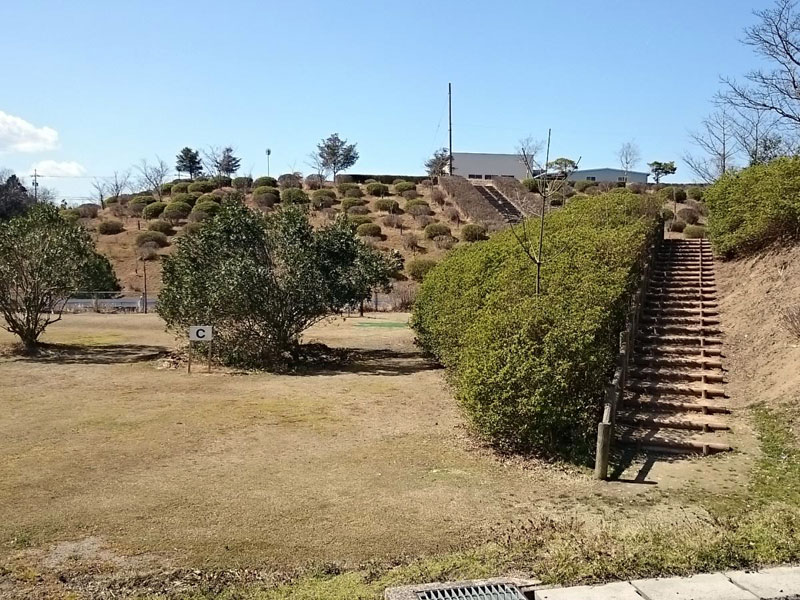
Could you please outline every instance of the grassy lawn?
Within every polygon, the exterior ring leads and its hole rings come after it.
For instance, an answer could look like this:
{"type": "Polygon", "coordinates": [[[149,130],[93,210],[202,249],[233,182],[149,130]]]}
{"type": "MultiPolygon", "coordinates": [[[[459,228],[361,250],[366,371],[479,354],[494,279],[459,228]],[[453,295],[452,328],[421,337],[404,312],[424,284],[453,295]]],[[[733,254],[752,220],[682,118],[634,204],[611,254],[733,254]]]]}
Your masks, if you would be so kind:
{"type": "Polygon", "coordinates": [[[199,586],[209,597],[296,598],[378,598],[386,586],[405,582],[514,573],[534,574],[549,581],[588,581],[628,574],[654,574],[799,558],[797,534],[786,528],[797,523],[798,455],[789,451],[791,438],[774,414],[764,409],[756,414],[766,455],[786,457],[778,461],[733,456],[657,464],[646,477],[659,485],[594,483],[589,470],[495,456],[471,438],[443,379],[443,373],[418,354],[404,315],[387,314],[333,321],[312,328],[306,339],[353,351],[353,361],[295,375],[198,370],[191,375],[152,353],[170,350],[175,344],[155,315],[70,315],[49,330],[46,341],[61,345],[39,358],[25,358],[10,353],[11,336],[0,334],[0,382],[0,592],[31,588],[62,590],[60,581],[131,572],[255,570],[268,574],[251,583],[199,586]]]}

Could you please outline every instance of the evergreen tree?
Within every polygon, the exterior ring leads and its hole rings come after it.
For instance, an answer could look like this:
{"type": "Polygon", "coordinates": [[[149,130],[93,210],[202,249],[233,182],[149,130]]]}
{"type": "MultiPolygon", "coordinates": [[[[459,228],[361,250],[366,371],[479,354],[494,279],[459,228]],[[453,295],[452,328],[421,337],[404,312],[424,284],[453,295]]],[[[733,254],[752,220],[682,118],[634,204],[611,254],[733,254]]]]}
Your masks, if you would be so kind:
{"type": "Polygon", "coordinates": [[[202,172],[202,164],[199,151],[190,149],[189,147],[184,147],[176,157],[176,170],[179,173],[188,173],[192,180],[202,172]]]}
{"type": "Polygon", "coordinates": [[[320,142],[317,154],[323,167],[333,173],[333,181],[336,182],[336,174],[351,167],[358,161],[359,155],[356,149],[356,144],[347,144],[347,140],[342,140],[337,133],[335,133],[320,142]]]}
{"type": "Polygon", "coordinates": [[[233,154],[233,147],[225,147],[222,152],[219,158],[218,163],[216,166],[220,174],[229,177],[235,173],[240,168],[240,159],[233,154]]]}

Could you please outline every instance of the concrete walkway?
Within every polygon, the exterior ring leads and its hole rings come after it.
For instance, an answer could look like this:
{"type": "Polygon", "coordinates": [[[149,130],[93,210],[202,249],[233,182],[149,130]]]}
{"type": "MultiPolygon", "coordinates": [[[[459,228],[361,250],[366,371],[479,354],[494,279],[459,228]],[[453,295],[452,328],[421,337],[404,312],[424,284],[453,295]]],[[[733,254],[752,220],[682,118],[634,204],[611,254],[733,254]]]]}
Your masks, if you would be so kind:
{"type": "Polygon", "coordinates": [[[683,577],[644,579],[593,586],[545,588],[535,582],[521,579],[504,579],[409,586],[387,589],[384,597],[388,600],[440,600],[461,598],[557,600],[776,600],[781,599],[800,600],[800,567],[778,567],[755,571],[732,571],[683,577]]]}
{"type": "Polygon", "coordinates": [[[688,577],[645,579],[626,582],[617,582],[599,586],[584,586],[535,590],[533,597],[537,600],[756,600],[761,599],[768,600],[788,598],[800,599],[800,567],[778,567],[754,572],[740,571],[696,575],[688,577]]]}

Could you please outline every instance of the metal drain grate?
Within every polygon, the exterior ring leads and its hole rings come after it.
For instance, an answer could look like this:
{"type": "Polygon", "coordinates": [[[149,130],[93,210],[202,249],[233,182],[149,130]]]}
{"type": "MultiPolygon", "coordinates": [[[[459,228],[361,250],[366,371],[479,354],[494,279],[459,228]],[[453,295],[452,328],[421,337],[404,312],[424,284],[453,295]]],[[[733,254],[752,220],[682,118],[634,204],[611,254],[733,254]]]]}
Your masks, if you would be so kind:
{"type": "Polygon", "coordinates": [[[417,596],[420,600],[525,600],[525,597],[516,586],[508,584],[494,584],[474,585],[441,589],[434,589],[416,592],[417,596]]]}

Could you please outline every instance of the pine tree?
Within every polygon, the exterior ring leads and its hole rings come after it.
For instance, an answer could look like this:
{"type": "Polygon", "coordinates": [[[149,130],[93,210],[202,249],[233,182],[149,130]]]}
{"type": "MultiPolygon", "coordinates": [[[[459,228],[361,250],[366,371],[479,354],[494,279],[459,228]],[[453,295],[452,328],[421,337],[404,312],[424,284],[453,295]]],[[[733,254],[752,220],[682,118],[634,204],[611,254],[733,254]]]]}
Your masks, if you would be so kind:
{"type": "Polygon", "coordinates": [[[176,157],[176,171],[180,172],[188,173],[192,180],[202,172],[202,165],[199,152],[188,147],[184,147],[176,157]]]}
{"type": "Polygon", "coordinates": [[[343,140],[339,137],[338,133],[334,133],[327,138],[321,141],[317,146],[318,150],[317,154],[324,168],[332,172],[333,176],[333,181],[336,182],[336,175],[340,172],[352,167],[360,156],[356,150],[356,144],[347,144],[347,140],[343,140]]]}
{"type": "Polygon", "coordinates": [[[240,159],[233,154],[233,147],[225,147],[222,152],[217,165],[216,164],[217,169],[221,175],[230,176],[238,170],[240,166],[240,159]]]}

